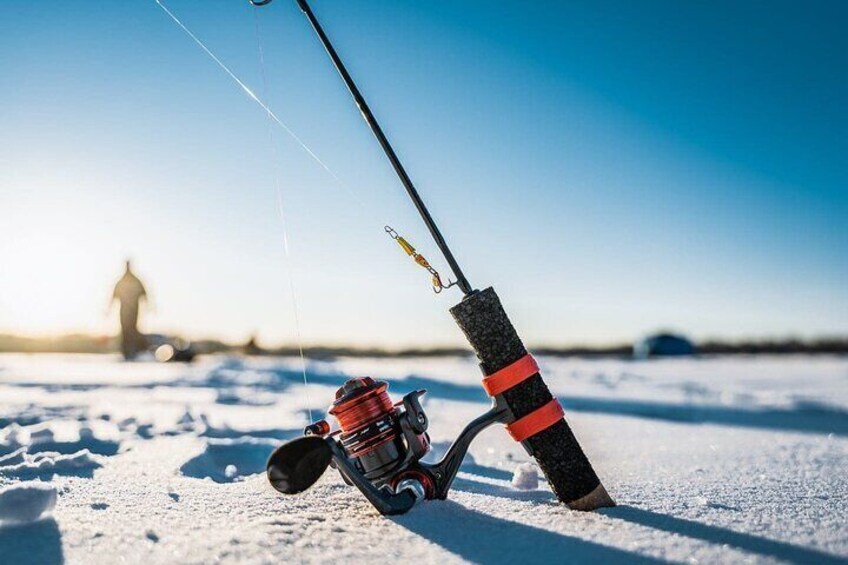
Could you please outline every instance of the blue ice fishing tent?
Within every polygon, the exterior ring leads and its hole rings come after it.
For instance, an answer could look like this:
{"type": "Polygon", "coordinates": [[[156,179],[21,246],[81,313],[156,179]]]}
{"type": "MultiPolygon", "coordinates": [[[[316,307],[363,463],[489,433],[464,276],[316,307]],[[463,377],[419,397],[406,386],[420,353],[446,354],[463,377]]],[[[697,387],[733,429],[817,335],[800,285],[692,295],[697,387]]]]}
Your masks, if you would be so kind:
{"type": "Polygon", "coordinates": [[[691,341],[685,337],[668,333],[660,333],[645,338],[641,340],[634,345],[634,357],[639,358],[683,356],[695,355],[696,351],[695,347],[691,341]]]}

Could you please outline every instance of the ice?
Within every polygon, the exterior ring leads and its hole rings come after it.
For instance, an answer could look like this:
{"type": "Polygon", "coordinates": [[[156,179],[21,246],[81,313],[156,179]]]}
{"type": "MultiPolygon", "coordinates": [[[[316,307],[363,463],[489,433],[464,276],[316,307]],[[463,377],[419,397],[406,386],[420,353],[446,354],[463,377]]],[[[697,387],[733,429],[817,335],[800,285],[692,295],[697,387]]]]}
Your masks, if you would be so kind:
{"type": "Polygon", "coordinates": [[[56,503],[57,493],[55,486],[46,483],[35,481],[27,481],[0,488],[0,526],[6,526],[12,524],[23,524],[36,521],[52,511],[56,503]]]}
{"type": "Polygon", "coordinates": [[[678,562],[847,563],[848,553],[843,510],[848,504],[848,357],[725,357],[655,361],[539,358],[544,378],[564,407],[568,422],[618,506],[593,513],[572,512],[557,502],[530,455],[498,425],[480,433],[463,462],[447,501],[426,501],[402,517],[383,518],[331,468],[307,493],[283,497],[267,484],[264,464],[276,445],[301,434],[310,410],[315,418],[324,416],[336,388],[352,375],[371,375],[388,381],[394,400],[413,389],[427,389],[422,401],[430,419],[431,461],[443,456],[461,428],[491,406],[479,383],[479,370],[473,358],[345,358],[309,363],[305,388],[299,359],[202,357],[190,366],[119,362],[112,356],[0,355],[0,512],[13,507],[16,524],[0,516],[0,561],[16,563],[344,562],[399,561],[421,563],[518,563],[526,561],[632,563],[678,562]],[[6,502],[5,493],[17,491],[28,503],[6,502]],[[42,518],[27,524],[20,523],[25,514],[42,518]]]}

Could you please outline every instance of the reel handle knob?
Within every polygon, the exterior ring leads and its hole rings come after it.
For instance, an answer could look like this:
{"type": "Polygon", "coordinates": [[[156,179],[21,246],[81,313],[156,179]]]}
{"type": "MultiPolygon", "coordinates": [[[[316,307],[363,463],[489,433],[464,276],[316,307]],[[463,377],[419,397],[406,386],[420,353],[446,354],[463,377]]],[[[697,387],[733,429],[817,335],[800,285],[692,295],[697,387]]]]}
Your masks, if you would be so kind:
{"type": "Polygon", "coordinates": [[[329,423],[325,420],[320,420],[307,426],[304,431],[304,435],[325,436],[330,433],[331,428],[329,423]]]}
{"type": "Polygon", "coordinates": [[[270,456],[266,466],[267,476],[272,486],[278,491],[285,494],[296,494],[304,491],[313,485],[321,476],[329,465],[333,455],[327,439],[317,436],[305,436],[286,442],[276,449],[270,456]]]}

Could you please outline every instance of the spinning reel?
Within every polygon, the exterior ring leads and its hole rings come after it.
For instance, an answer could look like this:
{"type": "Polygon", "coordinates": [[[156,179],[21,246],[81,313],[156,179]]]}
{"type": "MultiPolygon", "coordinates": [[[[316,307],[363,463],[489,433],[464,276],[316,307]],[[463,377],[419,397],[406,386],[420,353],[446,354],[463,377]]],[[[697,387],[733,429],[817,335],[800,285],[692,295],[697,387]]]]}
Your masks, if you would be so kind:
{"type": "Polygon", "coordinates": [[[428,419],[419,401],[425,390],[412,391],[394,405],[387,391],[388,383],[365,377],[348,380],[338,391],[329,412],[338,422],[340,428],[332,433],[330,424],[324,419],[305,428],[304,436],[285,443],[274,451],[267,464],[267,475],[273,487],[283,494],[298,494],[314,484],[329,466],[336,468],[347,484],[357,487],[382,515],[403,514],[423,499],[445,499],[470,444],[477,434],[494,423],[507,421],[509,410],[495,401],[490,410],[467,425],[438,463],[430,464],[421,462],[421,458],[429,452],[428,419]]]}

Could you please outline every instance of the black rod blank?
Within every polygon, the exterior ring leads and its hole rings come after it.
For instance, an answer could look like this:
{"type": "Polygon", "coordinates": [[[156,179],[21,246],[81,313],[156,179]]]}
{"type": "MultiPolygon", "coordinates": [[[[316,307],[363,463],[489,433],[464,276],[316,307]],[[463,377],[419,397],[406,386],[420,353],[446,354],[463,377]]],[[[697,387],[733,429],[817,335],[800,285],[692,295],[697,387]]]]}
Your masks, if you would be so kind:
{"type": "Polygon", "coordinates": [[[380,144],[433,238],[456,277],[456,283],[465,295],[469,295],[473,290],[453,255],[440,231],[380,126],[346,68],[316,18],[306,0],[297,0],[299,6],[305,14],[351,94],[363,117],[380,144]]]}

